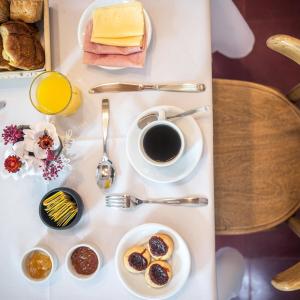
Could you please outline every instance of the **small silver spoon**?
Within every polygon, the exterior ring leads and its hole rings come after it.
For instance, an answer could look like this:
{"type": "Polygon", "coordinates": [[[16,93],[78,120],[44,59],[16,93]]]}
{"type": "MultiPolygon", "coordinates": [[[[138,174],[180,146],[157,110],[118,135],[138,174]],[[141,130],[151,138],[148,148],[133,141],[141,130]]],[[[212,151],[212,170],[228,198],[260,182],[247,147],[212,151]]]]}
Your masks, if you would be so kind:
{"type": "Polygon", "coordinates": [[[6,106],[6,102],[4,101],[0,101],[0,110],[4,108],[6,106]]]}
{"type": "Polygon", "coordinates": [[[101,188],[104,189],[109,189],[112,185],[114,181],[115,175],[115,170],[111,161],[109,160],[107,152],[107,141],[109,122],[109,100],[107,99],[103,99],[102,102],[102,118],[103,140],[103,156],[102,161],[98,164],[96,172],[97,185],[101,188]]]}
{"type": "MultiPolygon", "coordinates": [[[[199,107],[198,108],[186,111],[185,112],[170,116],[168,116],[167,115],[166,120],[170,120],[187,116],[197,113],[202,112],[209,112],[210,108],[208,105],[203,106],[199,107]]],[[[158,120],[159,116],[158,112],[154,112],[140,118],[137,123],[138,127],[141,129],[142,129],[147,125],[150,123],[158,120]]]]}

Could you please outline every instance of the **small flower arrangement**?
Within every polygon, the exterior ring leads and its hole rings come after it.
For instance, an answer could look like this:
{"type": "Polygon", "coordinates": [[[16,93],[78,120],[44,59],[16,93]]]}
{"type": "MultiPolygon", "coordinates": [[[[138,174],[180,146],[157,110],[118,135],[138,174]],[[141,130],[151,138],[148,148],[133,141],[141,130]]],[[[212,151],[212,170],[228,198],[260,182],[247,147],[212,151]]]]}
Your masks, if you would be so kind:
{"type": "Polygon", "coordinates": [[[5,156],[3,164],[3,170],[2,175],[7,176],[13,176],[14,178],[23,177],[27,175],[42,175],[45,180],[49,181],[59,177],[60,172],[69,166],[70,160],[66,158],[66,153],[72,143],[71,132],[67,132],[64,138],[59,137],[53,124],[46,122],[40,122],[29,126],[24,126],[10,125],[5,127],[2,134],[4,145],[9,145],[9,150],[5,151],[5,156]]]}

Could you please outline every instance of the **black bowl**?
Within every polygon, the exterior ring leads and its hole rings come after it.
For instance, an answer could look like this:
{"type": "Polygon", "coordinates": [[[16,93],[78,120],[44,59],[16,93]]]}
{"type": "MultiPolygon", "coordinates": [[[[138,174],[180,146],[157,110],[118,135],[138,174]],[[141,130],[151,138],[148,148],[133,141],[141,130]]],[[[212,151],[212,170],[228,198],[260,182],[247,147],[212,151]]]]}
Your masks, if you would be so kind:
{"type": "Polygon", "coordinates": [[[76,225],[79,221],[82,215],[84,207],[83,204],[82,200],[78,193],[73,190],[69,188],[63,187],[59,187],[61,188],[56,188],[50,191],[46,194],[45,194],[40,203],[39,208],[39,214],[42,221],[45,225],[53,229],[62,230],[68,229],[76,225]],[[68,225],[60,227],[56,225],[56,223],[49,218],[48,215],[44,209],[43,201],[47,198],[59,191],[61,191],[69,195],[74,202],[76,203],[78,210],[77,214],[75,216],[68,225]]]}

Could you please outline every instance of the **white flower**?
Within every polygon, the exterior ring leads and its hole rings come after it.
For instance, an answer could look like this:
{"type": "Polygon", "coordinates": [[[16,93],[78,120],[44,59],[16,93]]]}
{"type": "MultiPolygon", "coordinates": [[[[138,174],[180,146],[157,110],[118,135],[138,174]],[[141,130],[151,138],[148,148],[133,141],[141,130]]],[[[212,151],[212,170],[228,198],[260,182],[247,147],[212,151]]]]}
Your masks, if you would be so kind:
{"type": "Polygon", "coordinates": [[[38,159],[31,155],[26,154],[22,157],[18,155],[18,153],[11,149],[12,150],[7,150],[4,155],[3,160],[1,163],[2,165],[0,173],[3,178],[6,178],[11,177],[16,180],[20,178],[24,178],[25,176],[32,175],[30,176],[37,175],[41,175],[42,173],[42,168],[44,164],[43,160],[38,159]],[[14,173],[9,172],[4,166],[4,161],[5,161],[7,157],[12,156],[10,155],[15,155],[21,158],[22,166],[18,172],[14,173]]]}
{"type": "Polygon", "coordinates": [[[24,157],[24,158],[26,162],[27,168],[27,172],[33,175],[38,175],[42,173],[42,167],[44,166],[44,162],[42,160],[35,157],[31,155],[28,155],[24,157]]]}
{"type": "Polygon", "coordinates": [[[27,150],[26,149],[26,145],[24,141],[20,141],[16,143],[12,146],[12,150],[14,151],[14,154],[18,156],[22,159],[29,154],[27,150]]]}
{"type": "Polygon", "coordinates": [[[26,151],[34,154],[35,158],[40,159],[47,159],[47,151],[50,150],[54,151],[58,149],[61,145],[58,134],[57,134],[55,126],[53,124],[46,122],[40,122],[30,126],[30,129],[23,129],[24,135],[24,139],[25,147],[26,151]],[[45,141],[45,137],[49,137],[48,142],[51,141],[50,146],[46,146],[48,145],[42,142],[45,141]]]}

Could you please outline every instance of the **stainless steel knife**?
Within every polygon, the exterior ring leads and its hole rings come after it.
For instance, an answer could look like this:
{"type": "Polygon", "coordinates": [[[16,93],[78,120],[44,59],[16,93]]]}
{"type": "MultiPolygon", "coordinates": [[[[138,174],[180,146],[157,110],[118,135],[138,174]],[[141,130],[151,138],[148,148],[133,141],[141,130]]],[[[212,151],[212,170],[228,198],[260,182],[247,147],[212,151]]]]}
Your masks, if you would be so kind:
{"type": "Polygon", "coordinates": [[[202,83],[184,83],[162,84],[145,84],[125,83],[121,83],[118,82],[114,83],[107,83],[101,84],[89,90],[89,93],[93,94],[93,93],[116,92],[127,92],[134,91],[155,90],[160,91],[181,92],[187,92],[194,93],[201,92],[205,91],[205,85],[202,83]]]}

